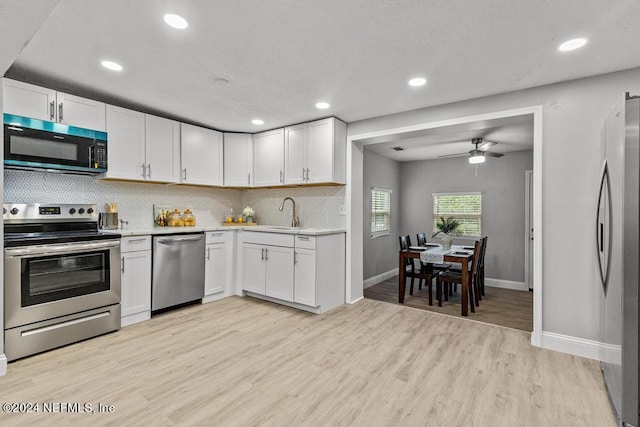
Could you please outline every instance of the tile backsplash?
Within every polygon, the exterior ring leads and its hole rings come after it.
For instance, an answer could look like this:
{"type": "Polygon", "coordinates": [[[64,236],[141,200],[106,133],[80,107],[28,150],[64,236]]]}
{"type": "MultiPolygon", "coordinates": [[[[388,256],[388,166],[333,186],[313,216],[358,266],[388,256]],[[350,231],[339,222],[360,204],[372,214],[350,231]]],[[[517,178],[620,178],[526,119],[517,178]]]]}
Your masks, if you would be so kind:
{"type": "Polygon", "coordinates": [[[103,180],[85,176],[26,171],[4,170],[4,203],[15,203],[52,202],[57,203],[96,203],[102,212],[105,203],[119,203],[119,218],[129,222],[129,228],[147,228],[153,225],[153,204],[160,204],[182,209],[188,207],[193,208],[198,225],[207,226],[219,225],[223,217],[233,209],[234,214],[240,214],[243,208],[249,204],[256,212],[256,219],[260,224],[279,225],[289,225],[291,221],[291,202],[287,202],[282,213],[278,209],[284,198],[288,196],[295,199],[302,226],[317,228],[346,228],[346,216],[339,215],[339,207],[345,204],[346,187],[310,187],[242,190],[103,180]]]}

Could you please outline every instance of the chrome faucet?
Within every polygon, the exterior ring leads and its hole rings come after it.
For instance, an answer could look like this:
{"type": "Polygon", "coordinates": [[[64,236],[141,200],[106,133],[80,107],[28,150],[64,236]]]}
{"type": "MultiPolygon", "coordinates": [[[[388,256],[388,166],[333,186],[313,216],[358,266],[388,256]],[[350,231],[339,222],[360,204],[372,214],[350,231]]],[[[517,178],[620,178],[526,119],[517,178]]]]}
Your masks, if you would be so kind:
{"type": "Polygon", "coordinates": [[[294,199],[290,197],[286,197],[283,201],[279,208],[279,211],[283,211],[284,207],[286,201],[289,200],[292,202],[293,208],[293,213],[292,218],[291,227],[300,227],[300,221],[296,213],[296,205],[294,199]]]}

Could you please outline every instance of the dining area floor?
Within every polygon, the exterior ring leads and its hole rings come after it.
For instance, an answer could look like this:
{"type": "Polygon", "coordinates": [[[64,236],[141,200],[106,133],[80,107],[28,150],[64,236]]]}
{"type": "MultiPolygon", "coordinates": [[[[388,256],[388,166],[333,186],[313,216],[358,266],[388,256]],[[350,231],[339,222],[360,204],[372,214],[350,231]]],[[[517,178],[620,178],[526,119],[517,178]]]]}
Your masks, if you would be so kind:
{"type": "MultiPolygon", "coordinates": [[[[530,332],[533,330],[533,292],[505,289],[485,286],[485,294],[480,302],[480,309],[465,318],[489,324],[497,325],[530,332]]],[[[460,312],[461,298],[460,288],[449,297],[449,301],[443,301],[442,307],[438,307],[436,300],[431,307],[428,303],[427,287],[418,290],[417,281],[412,295],[406,292],[403,305],[419,309],[448,315],[456,317],[462,317],[460,312]]],[[[364,289],[364,297],[375,300],[398,304],[398,277],[394,276],[382,282],[364,289]]]]}

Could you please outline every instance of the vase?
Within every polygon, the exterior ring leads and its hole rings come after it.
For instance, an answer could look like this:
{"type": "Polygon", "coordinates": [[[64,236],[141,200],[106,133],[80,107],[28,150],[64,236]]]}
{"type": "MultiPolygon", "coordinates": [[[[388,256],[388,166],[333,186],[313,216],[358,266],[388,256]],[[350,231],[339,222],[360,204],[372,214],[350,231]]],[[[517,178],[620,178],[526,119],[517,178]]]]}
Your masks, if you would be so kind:
{"type": "Polygon", "coordinates": [[[444,250],[450,250],[452,245],[452,242],[453,240],[451,236],[445,234],[441,237],[442,245],[444,250]]]}
{"type": "Polygon", "coordinates": [[[245,222],[249,223],[253,223],[254,221],[254,220],[253,216],[246,216],[245,218],[245,222]]]}

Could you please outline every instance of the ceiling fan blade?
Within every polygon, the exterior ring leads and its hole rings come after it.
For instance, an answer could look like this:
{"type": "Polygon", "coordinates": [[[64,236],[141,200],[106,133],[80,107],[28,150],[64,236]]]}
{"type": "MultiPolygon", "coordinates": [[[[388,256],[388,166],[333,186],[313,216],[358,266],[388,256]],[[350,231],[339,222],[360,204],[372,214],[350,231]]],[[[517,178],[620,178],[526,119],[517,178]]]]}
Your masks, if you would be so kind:
{"type": "Polygon", "coordinates": [[[438,156],[438,158],[451,158],[458,157],[469,156],[469,152],[464,152],[466,153],[459,153],[455,154],[445,155],[438,156]]]}
{"type": "Polygon", "coordinates": [[[477,149],[480,151],[484,151],[485,152],[497,144],[496,142],[488,141],[483,141],[482,143],[478,145],[477,149]]]}
{"type": "Polygon", "coordinates": [[[484,154],[485,156],[496,157],[503,157],[504,155],[505,154],[488,151],[485,151],[484,154]]]}

